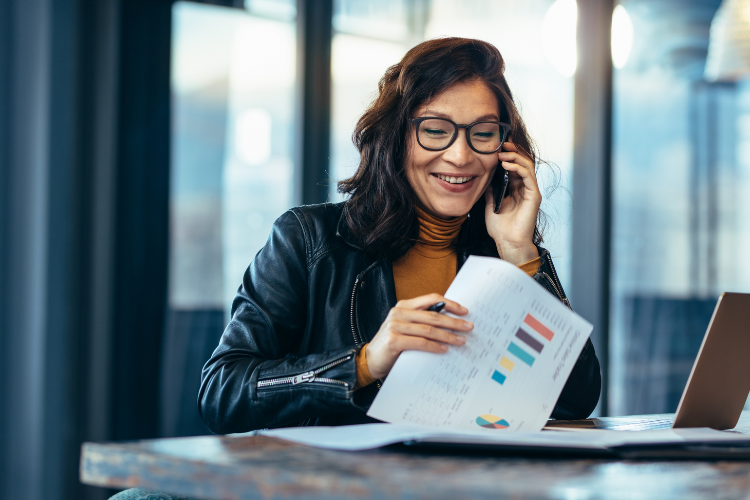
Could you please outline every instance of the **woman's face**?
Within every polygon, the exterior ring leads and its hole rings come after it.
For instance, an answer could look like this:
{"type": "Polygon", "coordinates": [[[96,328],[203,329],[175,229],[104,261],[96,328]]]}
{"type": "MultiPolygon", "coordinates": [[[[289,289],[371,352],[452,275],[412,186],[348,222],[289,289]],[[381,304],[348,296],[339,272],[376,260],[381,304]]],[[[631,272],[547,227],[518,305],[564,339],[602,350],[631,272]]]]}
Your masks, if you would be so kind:
{"type": "MultiPolygon", "coordinates": [[[[466,139],[465,129],[460,129],[455,142],[447,149],[440,151],[428,151],[417,143],[413,124],[407,135],[408,153],[406,175],[419,200],[421,208],[438,217],[449,218],[465,215],[484,193],[491,180],[498,161],[498,153],[480,154],[471,149],[466,139]]],[[[499,120],[499,106],[496,97],[483,81],[469,81],[455,84],[418,109],[414,118],[430,116],[447,118],[458,124],[469,124],[483,120],[499,120]]]]}

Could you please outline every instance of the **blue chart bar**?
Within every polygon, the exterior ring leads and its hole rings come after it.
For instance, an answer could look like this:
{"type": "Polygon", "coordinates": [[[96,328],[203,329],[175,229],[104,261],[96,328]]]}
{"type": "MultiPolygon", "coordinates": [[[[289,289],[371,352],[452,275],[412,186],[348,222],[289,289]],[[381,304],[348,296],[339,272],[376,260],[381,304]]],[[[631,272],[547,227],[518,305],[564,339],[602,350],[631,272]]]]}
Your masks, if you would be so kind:
{"type": "Polygon", "coordinates": [[[544,347],[542,343],[535,339],[525,331],[519,328],[515,335],[518,338],[525,343],[530,347],[536,351],[536,352],[541,353],[543,348],[544,347]]]}
{"type": "Polygon", "coordinates": [[[492,379],[501,384],[502,385],[506,379],[506,376],[496,370],[492,375],[492,379]]]}
{"type": "Polygon", "coordinates": [[[528,366],[532,366],[534,362],[535,358],[529,354],[517,345],[515,343],[511,342],[508,348],[508,352],[514,355],[523,362],[527,364],[528,366]]]}

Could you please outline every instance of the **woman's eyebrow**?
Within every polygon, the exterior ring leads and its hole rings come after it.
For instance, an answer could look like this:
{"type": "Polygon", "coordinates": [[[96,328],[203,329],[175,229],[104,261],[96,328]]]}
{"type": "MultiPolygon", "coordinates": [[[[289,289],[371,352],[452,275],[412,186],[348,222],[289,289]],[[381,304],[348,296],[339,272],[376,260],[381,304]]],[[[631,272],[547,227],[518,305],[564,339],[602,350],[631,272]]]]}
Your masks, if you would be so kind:
{"type": "MultiPolygon", "coordinates": [[[[436,111],[429,109],[427,109],[420,113],[420,117],[434,117],[452,119],[449,115],[436,111]]],[[[486,120],[499,121],[498,115],[494,113],[491,113],[480,116],[472,121],[474,122],[486,120]]]]}

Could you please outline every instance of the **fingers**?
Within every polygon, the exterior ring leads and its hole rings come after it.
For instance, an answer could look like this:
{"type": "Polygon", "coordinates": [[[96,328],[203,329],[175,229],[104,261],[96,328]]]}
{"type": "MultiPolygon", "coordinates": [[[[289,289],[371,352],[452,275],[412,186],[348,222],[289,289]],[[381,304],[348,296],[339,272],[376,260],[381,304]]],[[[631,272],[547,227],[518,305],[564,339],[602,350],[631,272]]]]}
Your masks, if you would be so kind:
{"type": "Polygon", "coordinates": [[[521,169],[528,173],[530,177],[536,181],[536,172],[533,166],[529,166],[523,159],[514,158],[516,159],[508,159],[500,158],[502,167],[509,172],[517,172],[521,169]],[[514,170],[513,166],[520,167],[515,169],[514,170]]]}
{"type": "Polygon", "coordinates": [[[466,338],[462,335],[458,335],[447,330],[426,324],[414,323],[406,321],[393,321],[389,326],[393,332],[400,334],[404,336],[419,337],[447,344],[456,345],[462,345],[466,342],[466,338]]]}
{"type": "Polygon", "coordinates": [[[427,310],[431,306],[439,302],[445,302],[444,310],[457,315],[465,315],[469,312],[465,307],[438,294],[434,293],[407,300],[400,301],[391,310],[375,336],[367,346],[367,359],[368,369],[373,377],[380,378],[388,374],[401,353],[406,350],[418,350],[436,353],[446,352],[450,345],[459,346],[466,343],[465,337],[454,332],[464,333],[473,329],[473,324],[462,319],[427,310]]]}
{"type": "Polygon", "coordinates": [[[460,346],[466,344],[466,338],[454,332],[467,333],[475,326],[468,321],[432,311],[426,311],[427,308],[439,302],[445,302],[444,310],[457,315],[466,315],[469,311],[465,307],[437,293],[433,293],[412,299],[399,301],[391,310],[375,336],[367,345],[367,367],[373,377],[381,378],[388,374],[402,352],[412,350],[440,353],[446,352],[451,345],[460,346]]]}
{"type": "Polygon", "coordinates": [[[507,152],[513,152],[520,153],[518,146],[517,147],[514,143],[507,141],[505,141],[502,145],[502,149],[507,152]]]}
{"type": "Polygon", "coordinates": [[[502,166],[509,172],[515,173],[528,191],[527,193],[524,193],[524,197],[530,194],[537,195],[540,200],[541,198],[541,194],[533,171],[523,166],[516,163],[512,163],[503,161],[502,166]]]}
{"type": "Polygon", "coordinates": [[[405,309],[424,310],[439,302],[445,302],[444,310],[457,315],[464,315],[468,313],[468,309],[467,309],[456,302],[448,299],[441,295],[436,293],[434,293],[410,299],[399,301],[395,307],[401,309],[405,309]]]}
{"type": "Polygon", "coordinates": [[[389,318],[396,321],[414,323],[459,331],[470,331],[473,327],[473,323],[436,312],[398,308],[393,308],[389,314],[389,318]]]}
{"type": "Polygon", "coordinates": [[[503,144],[504,151],[498,152],[498,159],[502,162],[514,163],[520,165],[525,168],[528,169],[534,179],[536,179],[536,174],[534,161],[527,156],[524,155],[519,152],[517,146],[512,143],[507,142],[503,144]]]}
{"type": "Polygon", "coordinates": [[[410,336],[406,335],[395,337],[393,348],[400,352],[408,350],[417,350],[435,353],[444,353],[449,349],[449,345],[445,343],[429,340],[423,337],[410,336]]]}

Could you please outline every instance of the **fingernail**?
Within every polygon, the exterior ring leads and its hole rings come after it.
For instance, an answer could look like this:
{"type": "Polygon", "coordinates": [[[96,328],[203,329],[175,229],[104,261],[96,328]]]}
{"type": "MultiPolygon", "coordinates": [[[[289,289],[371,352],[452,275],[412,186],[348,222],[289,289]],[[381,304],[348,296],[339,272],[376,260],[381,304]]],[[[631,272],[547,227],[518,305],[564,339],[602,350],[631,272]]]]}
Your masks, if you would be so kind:
{"type": "Polygon", "coordinates": [[[456,339],[458,343],[463,344],[466,342],[466,338],[462,336],[458,335],[455,337],[457,337],[456,339]]]}
{"type": "Polygon", "coordinates": [[[470,329],[473,329],[474,325],[472,322],[465,321],[465,326],[470,329]]]}
{"type": "Polygon", "coordinates": [[[442,345],[440,346],[442,351],[446,351],[448,350],[448,346],[446,345],[442,345]]]}

